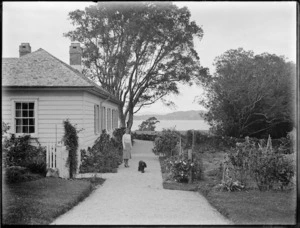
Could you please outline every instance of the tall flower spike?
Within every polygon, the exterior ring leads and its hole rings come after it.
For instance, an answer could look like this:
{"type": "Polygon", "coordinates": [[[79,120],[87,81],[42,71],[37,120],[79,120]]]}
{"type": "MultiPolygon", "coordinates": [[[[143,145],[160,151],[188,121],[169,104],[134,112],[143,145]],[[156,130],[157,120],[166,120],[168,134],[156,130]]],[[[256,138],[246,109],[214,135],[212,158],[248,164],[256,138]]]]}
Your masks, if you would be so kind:
{"type": "Polygon", "coordinates": [[[270,135],[269,135],[267,143],[267,149],[266,147],[267,152],[269,149],[271,152],[272,148],[272,143],[270,135]]]}

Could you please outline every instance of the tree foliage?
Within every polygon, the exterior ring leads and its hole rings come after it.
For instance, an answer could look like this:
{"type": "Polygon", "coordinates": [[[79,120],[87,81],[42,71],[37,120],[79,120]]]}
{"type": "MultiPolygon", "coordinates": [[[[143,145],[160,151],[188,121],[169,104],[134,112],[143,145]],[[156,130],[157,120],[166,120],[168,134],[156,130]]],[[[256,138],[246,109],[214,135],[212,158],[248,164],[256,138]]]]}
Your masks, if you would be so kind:
{"type": "Polygon", "coordinates": [[[156,126],[155,125],[155,124],[161,122],[154,117],[151,117],[141,123],[139,126],[139,130],[142,131],[155,131],[156,126]]]}
{"type": "Polygon", "coordinates": [[[77,134],[78,132],[75,126],[71,124],[69,120],[68,119],[63,121],[64,129],[64,133],[63,140],[66,147],[69,152],[68,159],[67,164],[68,162],[69,168],[70,179],[71,178],[73,178],[77,171],[78,158],[77,157],[78,144],[79,144],[78,140],[78,136],[77,134]]]}
{"type": "Polygon", "coordinates": [[[209,110],[205,117],[206,119],[217,133],[238,137],[250,136],[255,137],[262,137],[271,134],[271,136],[276,138],[286,136],[287,132],[292,130],[294,117],[294,112],[293,107],[295,92],[294,82],[295,78],[295,64],[286,61],[283,57],[265,53],[256,56],[252,51],[246,51],[241,48],[234,50],[230,50],[215,59],[216,74],[209,75],[202,80],[207,93],[207,98],[200,101],[209,110]]]}
{"type": "Polygon", "coordinates": [[[69,17],[76,29],[63,35],[84,45],[83,59],[84,66],[84,74],[100,83],[100,85],[120,100],[119,115],[122,127],[126,127],[125,122],[128,118],[127,127],[132,128],[133,114],[137,112],[144,106],[152,104],[160,99],[168,105],[173,103],[163,98],[170,93],[179,94],[177,82],[191,83],[194,78],[199,77],[199,72],[207,70],[200,67],[198,55],[194,49],[193,38],[202,39],[203,31],[194,21],[190,21],[191,14],[186,7],[180,8],[169,2],[120,2],[116,3],[106,2],[100,2],[82,10],[76,10],[69,13],[69,17]]]}

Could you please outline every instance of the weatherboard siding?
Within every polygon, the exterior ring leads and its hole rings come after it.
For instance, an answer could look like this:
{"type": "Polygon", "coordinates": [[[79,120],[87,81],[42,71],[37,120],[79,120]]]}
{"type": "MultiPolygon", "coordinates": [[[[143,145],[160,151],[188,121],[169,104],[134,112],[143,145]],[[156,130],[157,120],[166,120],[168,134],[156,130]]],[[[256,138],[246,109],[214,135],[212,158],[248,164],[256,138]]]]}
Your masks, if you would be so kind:
{"type": "MultiPolygon", "coordinates": [[[[81,160],[80,155],[80,149],[86,149],[93,146],[96,139],[100,136],[101,130],[95,135],[94,122],[94,105],[98,105],[100,109],[101,105],[107,108],[117,110],[117,105],[114,104],[88,92],[80,91],[42,90],[25,90],[17,89],[15,90],[9,90],[2,94],[2,120],[12,126],[14,108],[12,100],[25,99],[33,99],[37,100],[37,138],[41,145],[45,146],[50,142],[57,142],[62,140],[64,133],[63,121],[69,119],[70,123],[74,125],[76,124],[76,129],[80,130],[78,134],[79,138],[78,159],[81,160]]],[[[99,111],[99,121],[102,117],[102,113],[99,111]]],[[[13,128],[9,131],[13,133],[13,128]]],[[[101,124],[98,128],[101,129],[101,124]]]]}
{"type": "MultiPolygon", "coordinates": [[[[61,141],[64,135],[64,130],[63,121],[68,119],[72,125],[76,124],[76,128],[80,128],[84,126],[82,126],[82,92],[78,91],[55,91],[51,92],[48,91],[44,92],[40,92],[39,100],[38,115],[38,138],[41,144],[45,144],[48,142],[56,142],[61,141]]],[[[82,143],[80,139],[79,141],[80,145],[82,143]]],[[[81,139],[81,137],[78,138],[81,139]]]]}
{"type": "Polygon", "coordinates": [[[95,134],[94,127],[94,105],[100,105],[100,101],[102,101],[102,99],[99,99],[97,96],[84,92],[83,97],[83,113],[84,117],[83,119],[84,127],[83,132],[85,140],[84,144],[83,142],[83,147],[93,146],[93,145],[95,141],[100,135],[100,132],[99,134],[95,134]]]}
{"type": "MultiPolygon", "coordinates": [[[[69,119],[72,124],[76,124],[78,129],[83,127],[83,119],[82,108],[83,92],[77,91],[67,91],[31,90],[32,91],[24,90],[11,90],[5,93],[2,101],[4,101],[6,105],[2,108],[6,110],[2,113],[2,117],[4,121],[9,123],[12,127],[12,116],[14,108],[12,105],[11,100],[26,99],[37,99],[37,136],[40,143],[44,145],[49,142],[54,142],[61,141],[64,134],[63,120],[69,119]]],[[[85,140],[80,138],[82,142],[85,140]]]]}
{"type": "MultiPolygon", "coordinates": [[[[83,102],[84,120],[83,118],[84,126],[84,130],[83,130],[85,141],[83,145],[85,147],[92,146],[97,138],[100,136],[101,132],[101,124],[102,114],[100,109],[101,105],[107,108],[113,109],[117,110],[117,106],[109,101],[105,101],[104,99],[100,99],[97,96],[87,92],[84,92],[83,98],[83,102]],[[98,133],[95,133],[94,116],[94,105],[98,105],[99,109],[99,129],[100,129],[98,133]]],[[[108,133],[112,134],[112,131],[108,132],[108,133]]]]}
{"type": "Polygon", "coordinates": [[[11,118],[11,102],[9,98],[10,97],[5,96],[2,92],[2,121],[9,124],[10,126],[11,118]]]}

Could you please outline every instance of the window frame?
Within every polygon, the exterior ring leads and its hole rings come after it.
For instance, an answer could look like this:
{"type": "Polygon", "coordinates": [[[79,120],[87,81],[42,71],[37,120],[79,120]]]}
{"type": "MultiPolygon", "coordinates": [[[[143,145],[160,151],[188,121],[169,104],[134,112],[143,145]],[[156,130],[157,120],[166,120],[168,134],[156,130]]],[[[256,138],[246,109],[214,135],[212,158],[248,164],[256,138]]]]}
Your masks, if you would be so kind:
{"type": "Polygon", "coordinates": [[[111,117],[112,119],[111,114],[111,108],[107,108],[107,131],[110,132],[112,131],[112,124],[110,123],[112,123],[111,119],[112,121],[111,117]]]}
{"type": "Polygon", "coordinates": [[[39,121],[38,114],[38,100],[40,100],[36,97],[28,97],[24,98],[16,97],[12,97],[11,100],[11,114],[12,118],[11,123],[11,132],[17,136],[28,135],[29,135],[33,138],[37,138],[39,134],[38,133],[38,119],[39,121]],[[16,103],[34,103],[34,125],[35,129],[34,133],[16,133],[16,103]]]}
{"type": "Polygon", "coordinates": [[[102,116],[101,126],[101,130],[106,130],[107,131],[106,115],[106,106],[102,106],[101,108],[102,116]]]}
{"type": "Polygon", "coordinates": [[[94,104],[94,131],[95,135],[101,134],[100,133],[100,119],[99,110],[99,106],[98,104],[94,104]]]}

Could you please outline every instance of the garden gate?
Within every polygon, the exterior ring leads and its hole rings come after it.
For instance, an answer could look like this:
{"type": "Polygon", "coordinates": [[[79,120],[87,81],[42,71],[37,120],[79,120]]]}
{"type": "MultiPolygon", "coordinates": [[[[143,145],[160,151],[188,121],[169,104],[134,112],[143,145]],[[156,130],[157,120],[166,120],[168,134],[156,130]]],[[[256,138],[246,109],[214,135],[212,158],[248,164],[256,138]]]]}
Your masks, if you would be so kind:
{"type": "Polygon", "coordinates": [[[49,143],[47,144],[46,159],[47,169],[57,169],[58,171],[58,176],[62,178],[69,178],[69,169],[67,165],[68,153],[65,146],[62,145],[62,143],[49,143]]]}

